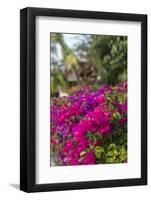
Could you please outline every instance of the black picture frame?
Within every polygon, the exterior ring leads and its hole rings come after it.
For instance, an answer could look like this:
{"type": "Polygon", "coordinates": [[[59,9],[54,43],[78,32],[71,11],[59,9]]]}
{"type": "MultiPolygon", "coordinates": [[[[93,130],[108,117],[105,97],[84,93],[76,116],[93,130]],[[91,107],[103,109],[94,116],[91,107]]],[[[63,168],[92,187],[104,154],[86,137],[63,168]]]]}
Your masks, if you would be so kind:
{"type": "Polygon", "coordinates": [[[27,192],[38,192],[49,191],[81,189],[99,188],[143,185],[147,185],[147,15],[139,14],[112,13],[110,12],[96,12],[92,11],[55,9],[41,8],[35,8],[30,7],[21,9],[20,14],[20,190],[27,192]],[[35,147],[36,143],[35,142],[36,133],[35,124],[35,113],[36,109],[35,105],[36,99],[35,89],[36,87],[35,83],[36,78],[35,71],[36,73],[35,56],[35,20],[37,16],[42,16],[63,17],[74,18],[112,20],[136,22],[141,22],[141,90],[141,157],[141,178],[124,179],[116,180],[108,180],[77,182],[63,183],[41,184],[36,184],[35,179],[35,172],[36,168],[35,157],[36,152],[35,147]]]}

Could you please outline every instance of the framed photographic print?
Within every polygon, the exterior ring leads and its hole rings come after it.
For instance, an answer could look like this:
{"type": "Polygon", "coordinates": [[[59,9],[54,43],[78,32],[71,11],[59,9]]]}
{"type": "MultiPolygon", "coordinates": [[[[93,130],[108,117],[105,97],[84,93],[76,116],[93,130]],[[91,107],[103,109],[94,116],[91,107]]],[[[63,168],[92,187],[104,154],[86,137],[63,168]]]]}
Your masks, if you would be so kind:
{"type": "Polygon", "coordinates": [[[21,10],[20,15],[20,128],[20,189],[27,192],[53,191],[58,190],[82,189],[141,185],[147,185],[147,16],[142,14],[132,14],[86,11],[39,8],[26,8],[21,10]]]}

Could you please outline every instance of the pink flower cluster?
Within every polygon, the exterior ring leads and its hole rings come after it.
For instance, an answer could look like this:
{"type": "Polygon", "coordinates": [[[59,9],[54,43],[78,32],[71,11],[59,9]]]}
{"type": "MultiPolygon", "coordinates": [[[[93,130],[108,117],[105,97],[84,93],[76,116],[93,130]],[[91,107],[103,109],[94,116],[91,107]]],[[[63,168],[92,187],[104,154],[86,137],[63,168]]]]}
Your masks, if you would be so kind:
{"type": "Polygon", "coordinates": [[[102,146],[103,144],[102,136],[108,139],[110,135],[114,135],[118,128],[127,124],[127,83],[125,82],[112,87],[107,85],[103,86],[96,91],[94,91],[89,87],[85,87],[71,96],[61,98],[53,99],[50,110],[51,110],[51,114],[50,118],[51,124],[51,145],[52,157],[57,160],[55,162],[61,163],[61,165],[72,165],[89,164],[93,164],[97,163],[97,159],[95,155],[95,146],[102,146]]]}

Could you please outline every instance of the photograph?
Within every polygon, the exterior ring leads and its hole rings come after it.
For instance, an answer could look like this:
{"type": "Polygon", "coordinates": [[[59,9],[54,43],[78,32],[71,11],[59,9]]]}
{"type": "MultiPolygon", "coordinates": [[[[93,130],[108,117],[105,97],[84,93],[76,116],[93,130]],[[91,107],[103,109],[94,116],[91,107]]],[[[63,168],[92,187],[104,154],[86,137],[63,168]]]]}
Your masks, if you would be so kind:
{"type": "Polygon", "coordinates": [[[143,14],[78,10],[43,8],[29,7],[21,9],[20,16],[21,21],[20,36],[20,106],[21,110],[20,115],[20,190],[27,192],[37,192],[71,190],[147,185],[147,72],[147,15],[143,14]]]}
{"type": "Polygon", "coordinates": [[[59,166],[67,166],[101,164],[117,164],[128,163],[128,145],[127,141],[128,137],[128,126],[127,122],[128,100],[127,89],[128,91],[127,76],[127,56],[128,36],[124,35],[104,35],[68,33],[59,33],[51,32],[50,35],[50,167],[59,166]]]}

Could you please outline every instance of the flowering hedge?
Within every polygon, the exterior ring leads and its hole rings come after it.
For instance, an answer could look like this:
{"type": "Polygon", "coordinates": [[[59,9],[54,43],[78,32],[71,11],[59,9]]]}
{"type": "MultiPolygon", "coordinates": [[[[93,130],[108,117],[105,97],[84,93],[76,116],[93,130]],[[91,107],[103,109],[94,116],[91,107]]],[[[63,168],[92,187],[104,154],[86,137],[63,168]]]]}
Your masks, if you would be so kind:
{"type": "Polygon", "coordinates": [[[52,99],[51,108],[50,107],[51,113],[50,119],[51,123],[51,165],[74,165],[108,163],[122,163],[127,162],[127,81],[113,86],[104,85],[96,91],[94,91],[89,87],[85,87],[80,90],[73,95],[67,97],[55,98],[52,99]]]}

